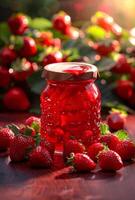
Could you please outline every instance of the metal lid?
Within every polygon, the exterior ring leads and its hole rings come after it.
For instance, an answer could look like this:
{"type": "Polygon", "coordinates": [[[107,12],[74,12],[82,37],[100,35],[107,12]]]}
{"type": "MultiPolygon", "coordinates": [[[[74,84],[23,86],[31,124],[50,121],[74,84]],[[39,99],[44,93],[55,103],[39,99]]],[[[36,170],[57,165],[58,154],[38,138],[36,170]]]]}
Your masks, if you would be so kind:
{"type": "Polygon", "coordinates": [[[98,71],[96,66],[89,64],[81,62],[63,62],[61,63],[56,63],[47,65],[44,67],[44,71],[42,75],[42,77],[44,77],[48,79],[48,80],[65,81],[76,81],[83,80],[96,79],[98,74],[98,71]]]}

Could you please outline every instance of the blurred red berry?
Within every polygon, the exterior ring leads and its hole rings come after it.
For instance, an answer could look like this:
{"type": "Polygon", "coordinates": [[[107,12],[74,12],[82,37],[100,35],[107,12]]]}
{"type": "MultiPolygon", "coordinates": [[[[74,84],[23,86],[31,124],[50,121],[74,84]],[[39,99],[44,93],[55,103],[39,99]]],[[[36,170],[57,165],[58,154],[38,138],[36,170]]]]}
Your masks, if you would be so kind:
{"type": "Polygon", "coordinates": [[[65,29],[70,26],[71,26],[71,19],[69,15],[65,14],[61,15],[58,15],[54,16],[53,21],[53,25],[54,29],[55,29],[63,33],[64,33],[65,29]]]}
{"type": "Polygon", "coordinates": [[[91,145],[90,145],[88,149],[87,148],[88,155],[93,161],[97,161],[97,157],[100,151],[102,151],[104,149],[104,145],[101,143],[95,143],[91,145]]]}
{"type": "Polygon", "coordinates": [[[132,80],[135,84],[135,68],[133,66],[130,71],[130,76],[131,82],[132,80]]]}
{"type": "Polygon", "coordinates": [[[9,85],[11,78],[9,71],[6,67],[0,66],[0,87],[7,87],[9,85]]]}
{"type": "Polygon", "coordinates": [[[131,66],[128,62],[126,56],[122,54],[120,54],[119,57],[112,70],[113,72],[122,74],[123,73],[130,73],[131,67],[131,66]]]}
{"type": "Polygon", "coordinates": [[[25,32],[28,27],[28,19],[25,15],[19,14],[11,16],[8,20],[8,24],[10,29],[13,34],[17,35],[21,35],[25,32]]]}
{"type": "Polygon", "coordinates": [[[30,37],[24,37],[23,40],[23,45],[19,50],[19,54],[23,57],[28,57],[33,56],[37,53],[37,49],[36,44],[34,39],[30,37]]]}
{"type": "Polygon", "coordinates": [[[11,48],[9,47],[4,47],[0,52],[0,60],[1,64],[6,65],[4,66],[9,65],[17,58],[16,52],[11,48]]]}
{"type": "Polygon", "coordinates": [[[6,108],[10,110],[19,111],[23,111],[27,110],[30,106],[30,103],[28,98],[26,94],[21,88],[15,87],[13,88],[12,88],[6,92],[3,98],[3,102],[6,108]]]}
{"type": "Polygon", "coordinates": [[[108,114],[107,121],[107,122],[110,128],[115,131],[119,130],[124,128],[125,120],[125,116],[119,112],[112,112],[109,116],[108,114]]]}
{"type": "Polygon", "coordinates": [[[128,98],[128,102],[131,106],[135,107],[135,92],[133,92],[133,93],[129,99],[128,98]]]}
{"type": "Polygon", "coordinates": [[[133,83],[131,81],[127,80],[119,80],[117,83],[116,88],[116,92],[118,96],[125,100],[127,100],[132,96],[133,92],[133,83]]]}
{"type": "Polygon", "coordinates": [[[62,62],[63,57],[61,52],[59,51],[57,51],[57,52],[49,54],[43,58],[43,62],[42,60],[43,65],[45,65],[53,63],[57,63],[62,62]]]}

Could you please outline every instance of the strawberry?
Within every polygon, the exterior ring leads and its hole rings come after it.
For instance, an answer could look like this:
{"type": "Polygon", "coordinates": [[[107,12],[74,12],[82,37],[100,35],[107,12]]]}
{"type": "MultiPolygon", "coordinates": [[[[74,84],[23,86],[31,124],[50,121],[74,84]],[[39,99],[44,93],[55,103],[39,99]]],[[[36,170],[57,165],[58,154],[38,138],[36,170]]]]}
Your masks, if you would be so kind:
{"type": "Polygon", "coordinates": [[[46,55],[43,59],[42,64],[45,65],[53,63],[57,63],[62,62],[62,53],[59,51],[57,51],[57,52],[46,55]]]}
{"type": "Polygon", "coordinates": [[[90,146],[89,147],[87,150],[87,153],[90,158],[94,161],[96,162],[97,160],[97,156],[101,150],[102,151],[104,149],[104,145],[101,143],[95,143],[90,146]]]}
{"type": "Polygon", "coordinates": [[[53,28],[63,33],[64,33],[65,29],[70,26],[71,26],[71,20],[70,16],[65,13],[60,15],[55,15],[53,19],[53,28]]]}
{"type": "Polygon", "coordinates": [[[82,139],[81,137],[82,141],[82,142],[85,146],[86,147],[90,146],[93,142],[93,140],[94,136],[92,131],[90,130],[85,130],[83,134],[82,135],[82,139]]]}
{"type": "Polygon", "coordinates": [[[114,152],[116,151],[109,150],[105,150],[105,151],[100,152],[98,158],[99,165],[102,170],[107,171],[115,171],[121,169],[123,167],[123,163],[121,158],[118,153],[114,152]]]}
{"type": "Polygon", "coordinates": [[[113,72],[121,74],[128,73],[129,73],[131,69],[131,65],[129,64],[127,59],[125,55],[124,54],[120,54],[117,61],[113,67],[112,70],[113,72]]]}
{"type": "Polygon", "coordinates": [[[116,88],[116,92],[118,96],[125,100],[127,100],[132,96],[133,90],[133,83],[131,81],[127,80],[119,80],[117,83],[116,88]]]}
{"type": "Polygon", "coordinates": [[[130,76],[131,82],[132,80],[135,84],[135,68],[133,66],[130,71],[130,76]]]}
{"type": "Polygon", "coordinates": [[[94,161],[90,158],[89,157],[88,155],[82,153],[78,153],[74,154],[75,153],[71,154],[70,158],[68,158],[68,164],[73,166],[74,167],[74,171],[75,170],[78,172],[88,172],[94,169],[95,169],[96,165],[94,161]]]}
{"type": "Polygon", "coordinates": [[[41,138],[40,146],[45,147],[48,151],[52,157],[53,157],[55,149],[55,147],[54,143],[50,142],[45,139],[41,138]]]}
{"type": "Polygon", "coordinates": [[[30,136],[23,135],[21,134],[17,134],[14,138],[10,144],[10,151],[9,156],[10,154],[11,161],[18,162],[25,160],[28,156],[29,151],[33,148],[34,148],[35,143],[33,138],[30,136]]]}
{"type": "Polygon", "coordinates": [[[4,151],[8,149],[10,145],[10,144],[14,137],[14,133],[8,128],[1,128],[0,131],[0,151],[4,151]]]}
{"type": "Polygon", "coordinates": [[[19,14],[11,16],[8,20],[8,24],[10,29],[12,33],[17,35],[21,35],[25,32],[28,27],[28,19],[25,15],[19,14]]]}
{"type": "Polygon", "coordinates": [[[11,80],[11,77],[9,71],[6,67],[0,66],[0,87],[8,87],[9,84],[11,80]]]}
{"type": "Polygon", "coordinates": [[[115,40],[113,41],[106,42],[102,43],[104,42],[95,43],[93,47],[101,56],[107,56],[114,51],[116,51],[119,47],[119,42],[115,40]]]}
{"type": "Polygon", "coordinates": [[[109,149],[114,150],[116,149],[116,145],[120,142],[119,138],[115,135],[110,133],[111,134],[102,135],[100,138],[100,142],[103,143],[109,147],[109,149]]]}
{"type": "Polygon", "coordinates": [[[119,130],[124,128],[125,121],[126,119],[124,114],[119,112],[112,112],[112,113],[108,115],[107,120],[107,122],[110,128],[111,129],[115,131],[119,130]]]}
{"type": "Polygon", "coordinates": [[[40,168],[49,168],[51,167],[53,162],[50,154],[46,148],[41,146],[36,147],[30,154],[29,157],[29,163],[31,167],[40,168]]]}
{"type": "Polygon", "coordinates": [[[8,47],[4,47],[0,52],[0,61],[2,65],[6,66],[11,64],[17,57],[16,53],[12,48],[8,47]]]}
{"type": "Polygon", "coordinates": [[[127,140],[123,140],[125,141],[121,141],[118,145],[117,143],[116,150],[116,152],[120,155],[123,161],[125,161],[132,160],[135,156],[135,146],[133,142],[127,140]]]}
{"type": "Polygon", "coordinates": [[[66,143],[65,141],[63,153],[64,157],[65,158],[66,158],[72,153],[83,153],[85,150],[85,146],[81,143],[79,141],[70,139],[70,141],[69,139],[66,143]]]}
{"type": "Polygon", "coordinates": [[[26,35],[23,39],[23,45],[22,46],[19,50],[19,52],[20,56],[24,57],[28,57],[33,56],[37,53],[37,49],[36,44],[33,38],[27,36],[26,38],[26,35]]]}
{"type": "Polygon", "coordinates": [[[5,94],[3,98],[3,102],[6,108],[10,110],[22,111],[26,110],[30,107],[30,103],[28,98],[25,93],[22,89],[18,87],[14,87],[14,88],[9,89],[5,94]]]}
{"type": "Polygon", "coordinates": [[[25,122],[25,124],[29,126],[34,128],[36,132],[39,132],[40,131],[41,123],[40,118],[34,116],[30,116],[32,117],[27,118],[25,122]]]}

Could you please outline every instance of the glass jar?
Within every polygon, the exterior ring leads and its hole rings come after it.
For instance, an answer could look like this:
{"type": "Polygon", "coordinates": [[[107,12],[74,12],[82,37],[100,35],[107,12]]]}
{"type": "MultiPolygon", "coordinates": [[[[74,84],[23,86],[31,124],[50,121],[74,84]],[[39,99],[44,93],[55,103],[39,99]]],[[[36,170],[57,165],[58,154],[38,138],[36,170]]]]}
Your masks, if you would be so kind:
{"type": "Polygon", "coordinates": [[[98,72],[96,67],[92,65],[84,63],[74,62],[69,62],[63,63],[52,64],[45,66],[44,76],[46,77],[47,81],[47,86],[43,91],[41,95],[41,133],[49,140],[57,145],[61,144],[65,141],[72,138],[81,141],[86,145],[89,145],[93,143],[98,141],[100,133],[100,128],[99,130],[100,122],[101,96],[99,91],[94,82],[96,80],[98,72]]]}

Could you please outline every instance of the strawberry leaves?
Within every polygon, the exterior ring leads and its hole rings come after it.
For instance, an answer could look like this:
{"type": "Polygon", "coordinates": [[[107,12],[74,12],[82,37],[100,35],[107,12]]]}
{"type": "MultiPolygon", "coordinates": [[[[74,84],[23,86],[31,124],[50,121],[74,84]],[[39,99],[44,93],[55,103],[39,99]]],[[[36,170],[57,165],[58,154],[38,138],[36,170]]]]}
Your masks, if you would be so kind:
{"type": "Polygon", "coordinates": [[[101,135],[106,135],[109,131],[109,126],[105,123],[101,123],[100,125],[100,129],[101,135]]]}

